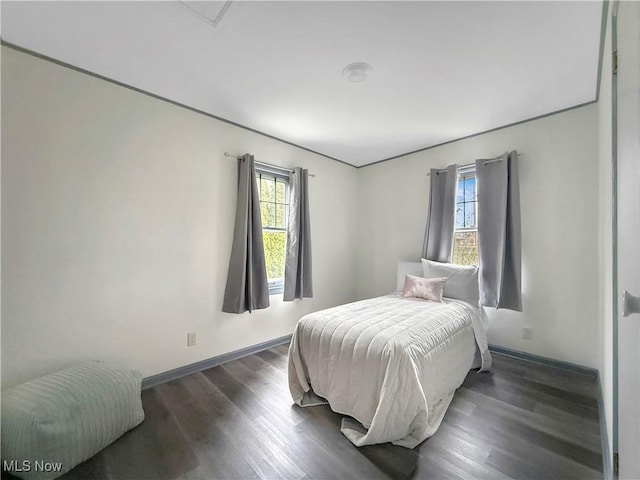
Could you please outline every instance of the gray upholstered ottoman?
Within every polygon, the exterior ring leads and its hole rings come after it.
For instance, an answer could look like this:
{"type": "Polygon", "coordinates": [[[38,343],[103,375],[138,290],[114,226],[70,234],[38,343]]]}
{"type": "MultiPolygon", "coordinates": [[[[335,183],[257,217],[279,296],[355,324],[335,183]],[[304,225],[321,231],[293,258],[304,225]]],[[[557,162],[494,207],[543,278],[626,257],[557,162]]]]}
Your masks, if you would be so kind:
{"type": "Polygon", "coordinates": [[[0,406],[2,435],[1,450],[3,468],[13,474],[26,479],[51,479],[63,474],[107,446],[127,431],[142,422],[144,418],[140,395],[141,387],[141,375],[136,371],[111,368],[104,363],[92,361],[45,376],[3,392],[0,406]]]}

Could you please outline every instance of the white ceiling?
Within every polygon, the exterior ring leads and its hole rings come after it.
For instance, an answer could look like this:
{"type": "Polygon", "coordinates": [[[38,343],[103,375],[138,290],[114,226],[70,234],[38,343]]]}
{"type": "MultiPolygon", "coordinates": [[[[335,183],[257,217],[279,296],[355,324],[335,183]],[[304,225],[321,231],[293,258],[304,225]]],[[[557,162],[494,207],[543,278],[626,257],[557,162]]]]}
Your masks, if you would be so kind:
{"type": "Polygon", "coordinates": [[[351,164],[359,166],[595,100],[598,69],[602,4],[598,1],[505,2],[349,1],[232,2],[223,13],[225,2],[1,2],[2,36],[4,41],[180,103],[351,164]],[[368,62],[374,70],[364,83],[350,83],[341,76],[344,66],[354,62],[368,62]],[[211,22],[222,12],[216,27],[211,22]]]}

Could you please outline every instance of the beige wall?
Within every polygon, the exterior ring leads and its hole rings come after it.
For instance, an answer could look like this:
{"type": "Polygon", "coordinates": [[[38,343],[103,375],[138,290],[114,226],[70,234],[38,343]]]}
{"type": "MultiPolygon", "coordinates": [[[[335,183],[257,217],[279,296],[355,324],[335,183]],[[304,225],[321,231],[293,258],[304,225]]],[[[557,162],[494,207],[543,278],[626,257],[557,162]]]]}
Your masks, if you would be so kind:
{"type": "Polygon", "coordinates": [[[355,238],[357,169],[77,72],[3,47],[2,52],[2,388],[92,357],[141,370],[145,377],[291,333],[300,316],[310,311],[350,301],[356,298],[355,238]],[[232,238],[236,183],[236,162],[223,156],[224,151],[255,154],[257,160],[281,166],[304,166],[317,176],[310,180],[310,208],[312,215],[315,299],[285,303],[273,296],[270,309],[239,315],[222,314],[221,308],[232,238]],[[187,332],[197,332],[198,344],[186,347],[187,332]]]}
{"type": "Polygon", "coordinates": [[[523,313],[487,309],[491,320],[489,343],[521,351],[596,368],[600,366],[599,272],[598,191],[598,108],[594,104],[474,137],[361,169],[359,177],[360,185],[358,259],[359,297],[363,298],[386,293],[394,289],[396,261],[419,261],[422,246],[428,200],[429,183],[426,174],[433,167],[439,168],[454,163],[461,165],[472,163],[476,158],[492,158],[508,150],[516,149],[523,154],[520,165],[522,231],[523,313]],[[533,328],[533,339],[522,340],[522,330],[525,326],[533,328]]]}

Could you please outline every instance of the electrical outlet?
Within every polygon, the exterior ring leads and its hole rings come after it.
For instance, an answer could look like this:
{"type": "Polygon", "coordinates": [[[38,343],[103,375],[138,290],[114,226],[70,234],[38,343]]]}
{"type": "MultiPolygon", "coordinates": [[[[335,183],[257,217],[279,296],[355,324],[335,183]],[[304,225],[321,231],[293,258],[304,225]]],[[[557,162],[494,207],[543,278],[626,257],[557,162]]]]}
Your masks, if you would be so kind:
{"type": "Polygon", "coordinates": [[[187,346],[192,346],[196,345],[196,332],[189,332],[187,335],[187,346]]]}
{"type": "Polygon", "coordinates": [[[522,330],[522,338],[526,340],[531,340],[532,338],[533,333],[533,329],[530,327],[523,327],[522,330]]]}

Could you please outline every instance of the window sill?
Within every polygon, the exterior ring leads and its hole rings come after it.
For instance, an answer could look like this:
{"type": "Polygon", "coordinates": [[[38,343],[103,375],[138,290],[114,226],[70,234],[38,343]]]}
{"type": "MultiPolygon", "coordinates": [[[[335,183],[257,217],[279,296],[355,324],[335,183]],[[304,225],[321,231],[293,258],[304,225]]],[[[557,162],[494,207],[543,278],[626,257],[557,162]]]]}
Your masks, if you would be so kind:
{"type": "Polygon", "coordinates": [[[280,283],[269,284],[268,287],[268,291],[270,296],[284,293],[284,286],[283,282],[278,282],[280,283]]]}

